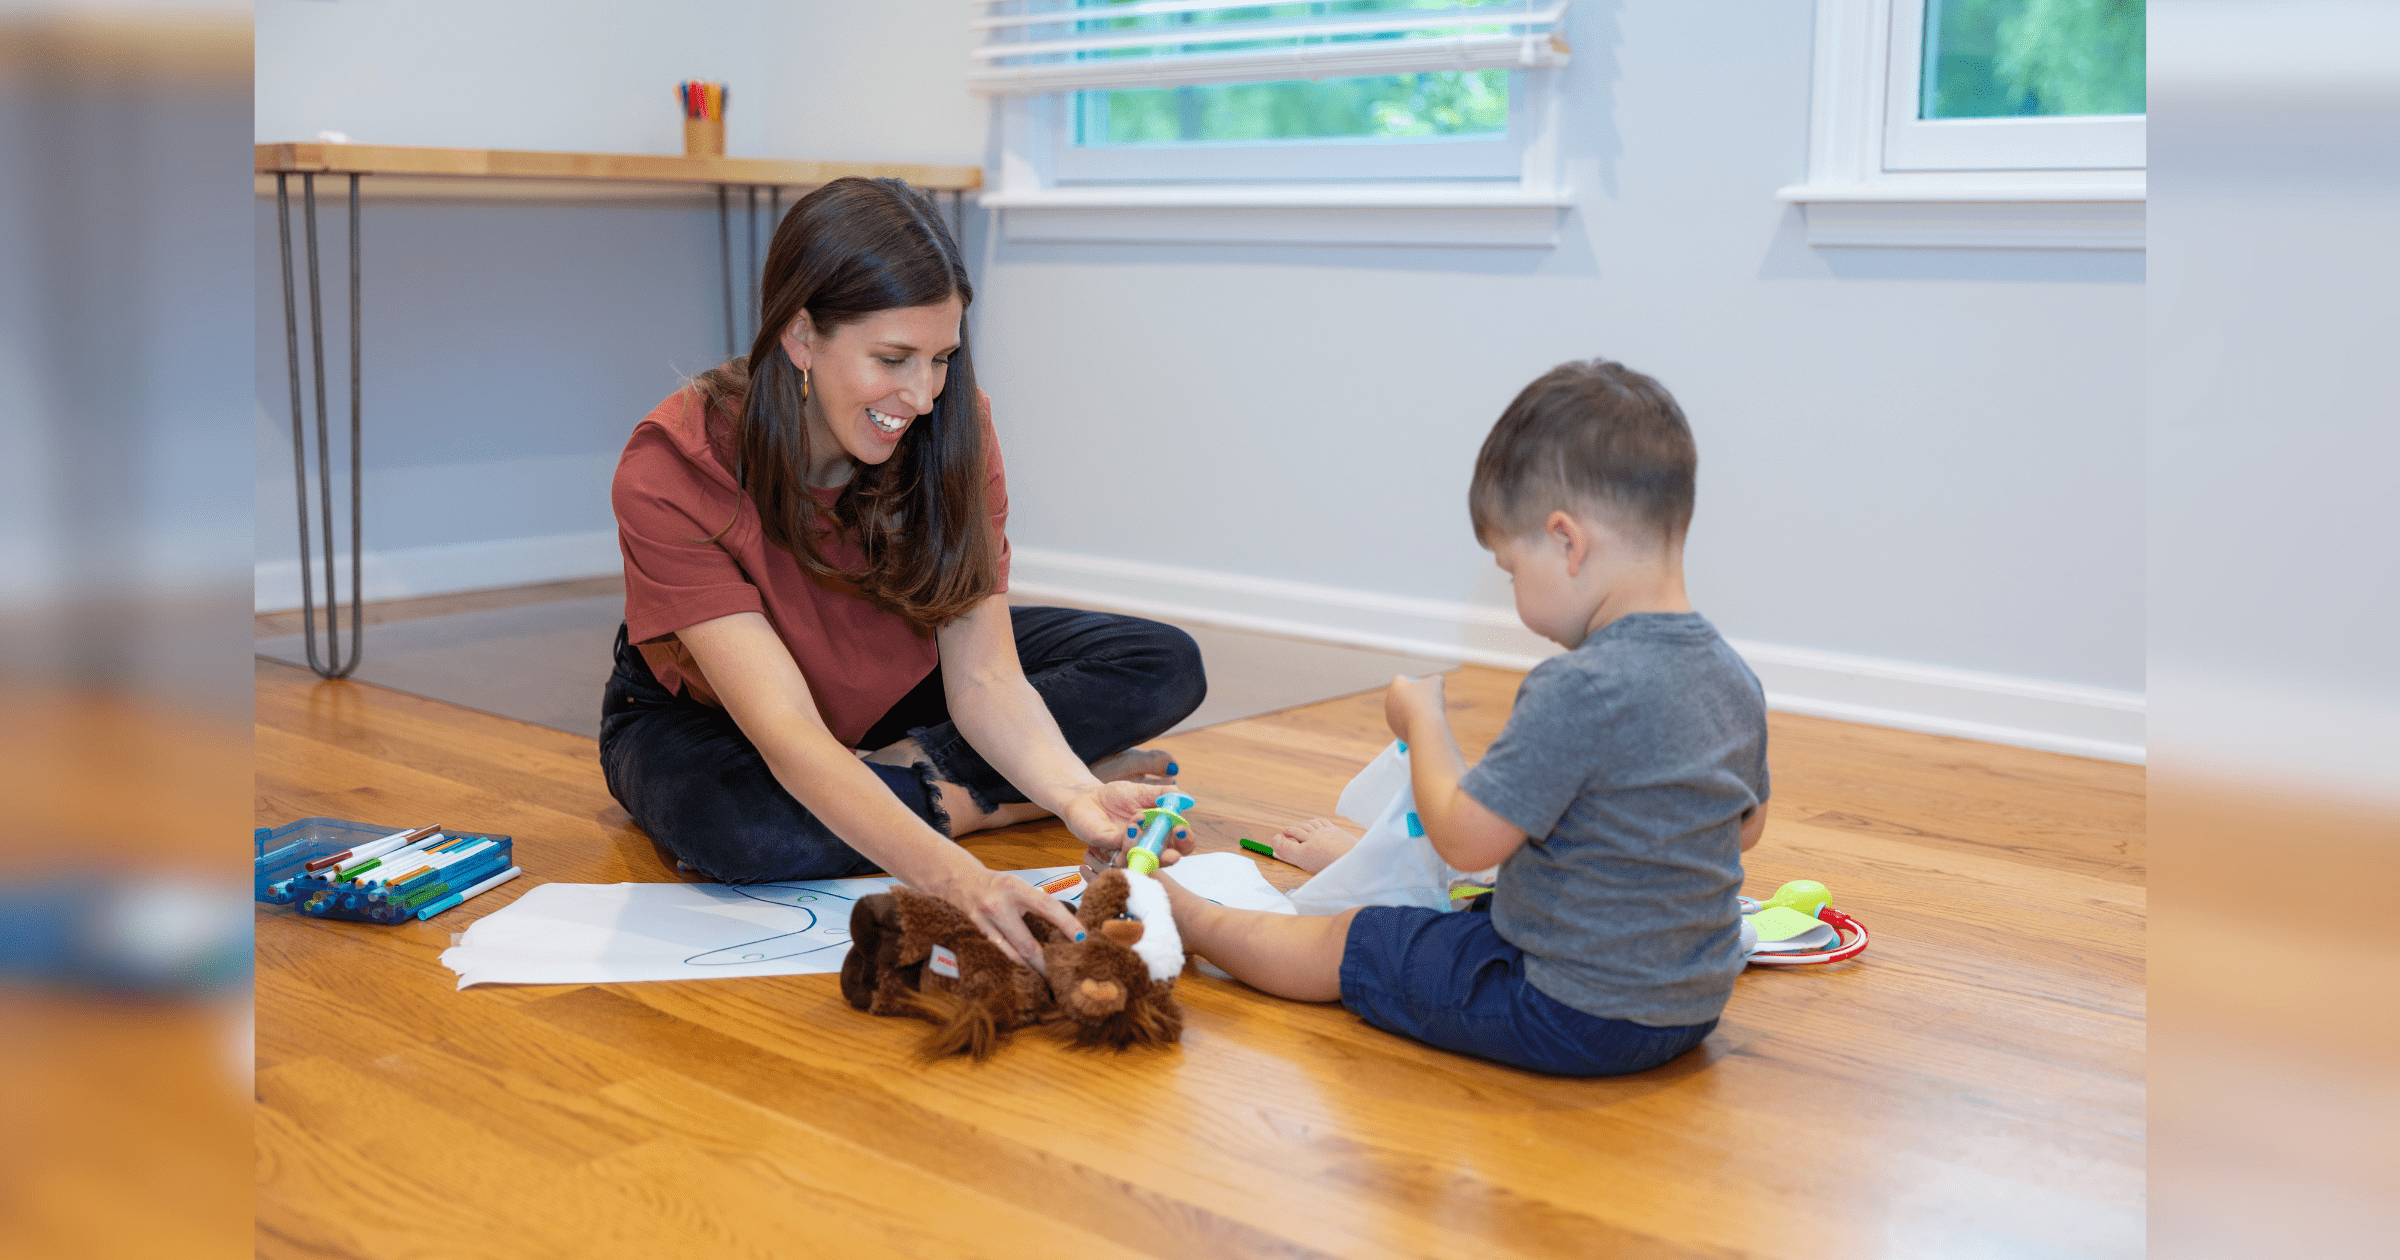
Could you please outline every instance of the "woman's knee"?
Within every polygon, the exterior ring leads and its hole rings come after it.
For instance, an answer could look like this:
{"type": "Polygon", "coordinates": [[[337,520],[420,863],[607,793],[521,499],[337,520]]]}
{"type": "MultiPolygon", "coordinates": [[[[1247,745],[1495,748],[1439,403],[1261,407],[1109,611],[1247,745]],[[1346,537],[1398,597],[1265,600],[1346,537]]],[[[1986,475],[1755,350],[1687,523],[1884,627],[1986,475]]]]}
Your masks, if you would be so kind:
{"type": "Polygon", "coordinates": [[[1190,714],[1205,700],[1207,689],[1204,663],[1199,646],[1189,633],[1178,627],[1159,622],[1128,618],[1139,640],[1139,647],[1129,655],[1140,663],[1150,685],[1150,693],[1161,714],[1171,714],[1168,726],[1190,714]]]}

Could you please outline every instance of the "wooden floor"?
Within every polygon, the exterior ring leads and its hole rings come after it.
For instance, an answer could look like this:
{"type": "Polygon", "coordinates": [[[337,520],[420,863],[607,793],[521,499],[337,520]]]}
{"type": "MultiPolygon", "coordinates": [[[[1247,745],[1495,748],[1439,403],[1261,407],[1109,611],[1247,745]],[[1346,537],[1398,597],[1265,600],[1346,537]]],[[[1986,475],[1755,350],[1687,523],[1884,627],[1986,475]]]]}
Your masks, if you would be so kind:
{"type": "MultiPolygon", "coordinates": [[[[914,1060],[918,1024],[853,1012],[830,976],[608,986],[455,988],[436,956],[468,924],[538,881],[658,881],[672,874],[604,790],[590,740],[261,661],[257,670],[257,811],[262,826],[309,815],[461,825],[514,834],[528,878],[436,921],[395,928],[311,920],[265,905],[257,913],[257,1244],[265,1256],[1576,1256],[1967,1257],[2140,1255],[2144,1241],[2143,781],[2132,767],[1783,715],[1771,719],[1775,798],[1747,891],[1814,876],[1876,933],[1873,949],[1849,965],[1745,974],[1718,1031],[1698,1050],[1652,1073],[1603,1081],[1562,1081],[1438,1052],[1367,1027],[1340,1007],[1284,1003],[1189,971],[1179,989],[1190,1019],[1179,1049],[1121,1055],[1073,1053],[1024,1035],[987,1065],[914,1060]]],[[[1172,739],[1204,851],[1327,810],[1343,781],[1388,739],[1372,694],[1237,722],[1172,739]]],[[[1499,731],[1518,676],[1470,666],[1449,687],[1456,727],[1472,756],[1499,731]]],[[[1030,825],[968,841],[994,867],[1070,863],[1079,847],[1056,825],[1030,825]]]]}

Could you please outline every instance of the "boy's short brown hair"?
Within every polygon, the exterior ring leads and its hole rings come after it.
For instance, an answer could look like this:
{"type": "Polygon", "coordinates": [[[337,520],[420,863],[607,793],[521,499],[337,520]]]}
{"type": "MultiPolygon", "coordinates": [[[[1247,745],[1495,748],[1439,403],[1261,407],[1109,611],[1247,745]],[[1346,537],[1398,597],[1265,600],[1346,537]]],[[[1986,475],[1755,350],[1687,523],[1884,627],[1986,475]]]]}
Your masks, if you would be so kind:
{"type": "Polygon", "coordinates": [[[1527,386],[1504,411],[1480,450],[1469,491],[1469,508],[1478,541],[1487,544],[1532,533],[1553,509],[1600,515],[1671,544],[1680,541],[1688,527],[1694,503],[1697,452],[1689,427],[1673,396],[1655,380],[1613,361],[1596,359],[1559,365],[1527,386]]]}

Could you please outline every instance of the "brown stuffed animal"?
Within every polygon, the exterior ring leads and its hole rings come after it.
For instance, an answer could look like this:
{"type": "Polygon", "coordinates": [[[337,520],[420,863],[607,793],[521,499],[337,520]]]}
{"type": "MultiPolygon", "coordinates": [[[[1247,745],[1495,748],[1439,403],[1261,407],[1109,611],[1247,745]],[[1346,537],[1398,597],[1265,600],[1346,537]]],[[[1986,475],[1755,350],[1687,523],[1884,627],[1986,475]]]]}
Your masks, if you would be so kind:
{"type": "Polygon", "coordinates": [[[1118,1048],[1177,1042],[1183,1015],[1171,992],[1184,960],[1164,891],[1150,876],[1113,869],[1089,884],[1076,913],[1087,934],[1082,941],[1067,940],[1042,920],[1028,914],[1023,921],[1044,950],[1046,977],[992,943],[953,904],[904,887],[860,899],[852,913],[850,950],[841,973],[843,994],[855,1007],[873,1014],[917,1016],[935,1025],[920,1050],[930,1059],[965,1051],[979,1061],[991,1053],[1010,1030],[1044,1023],[1068,1034],[1076,1045],[1118,1048]]]}

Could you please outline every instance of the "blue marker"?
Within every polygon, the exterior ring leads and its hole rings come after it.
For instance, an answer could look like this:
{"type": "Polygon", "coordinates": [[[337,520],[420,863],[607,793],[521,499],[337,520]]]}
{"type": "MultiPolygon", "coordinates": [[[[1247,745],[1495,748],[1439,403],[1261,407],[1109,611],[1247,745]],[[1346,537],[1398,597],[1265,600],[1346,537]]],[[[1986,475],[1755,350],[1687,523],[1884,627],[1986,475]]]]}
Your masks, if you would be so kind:
{"type": "Polygon", "coordinates": [[[1177,839],[1188,838],[1188,824],[1180,812],[1194,807],[1195,798],[1172,788],[1156,797],[1156,807],[1142,811],[1140,827],[1129,830],[1129,836],[1138,834],[1139,838],[1127,852],[1126,863],[1128,869],[1146,874],[1156,873],[1161,864],[1161,856],[1170,835],[1177,839]]]}
{"type": "Polygon", "coordinates": [[[521,873],[521,867],[511,866],[505,870],[461,892],[455,892],[416,910],[415,914],[420,921],[427,920],[471,898],[511,880],[521,873]]]}

